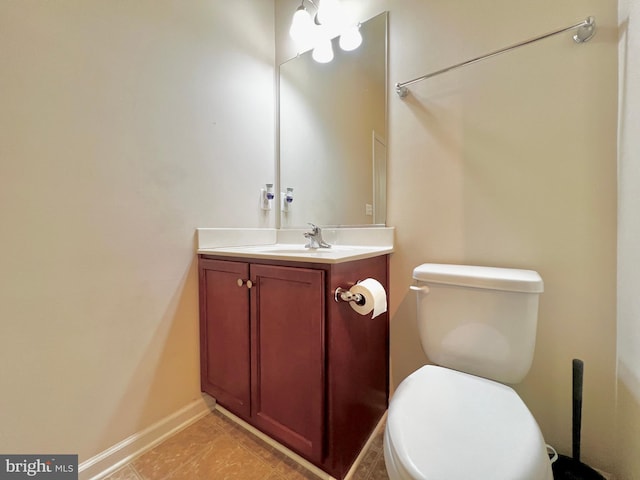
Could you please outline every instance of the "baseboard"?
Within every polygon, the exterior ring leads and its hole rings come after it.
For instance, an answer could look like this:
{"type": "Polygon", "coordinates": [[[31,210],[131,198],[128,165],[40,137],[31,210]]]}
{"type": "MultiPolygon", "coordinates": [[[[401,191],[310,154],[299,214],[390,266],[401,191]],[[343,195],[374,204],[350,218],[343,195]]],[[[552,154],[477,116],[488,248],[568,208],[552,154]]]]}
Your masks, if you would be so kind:
{"type": "Polygon", "coordinates": [[[134,434],[106,450],[83,462],[79,466],[79,480],[100,480],[128,463],[134,458],[151,449],[176,432],[185,428],[209,413],[215,408],[215,400],[207,396],[203,396],[203,398],[196,400],[174,413],[164,418],[147,428],[134,434]]]}

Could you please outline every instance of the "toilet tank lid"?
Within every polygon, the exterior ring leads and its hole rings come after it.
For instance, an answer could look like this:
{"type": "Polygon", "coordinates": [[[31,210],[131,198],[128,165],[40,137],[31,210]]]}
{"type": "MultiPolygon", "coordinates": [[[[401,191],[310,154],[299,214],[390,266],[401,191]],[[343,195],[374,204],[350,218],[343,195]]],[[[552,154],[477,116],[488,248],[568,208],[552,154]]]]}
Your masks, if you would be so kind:
{"type": "Polygon", "coordinates": [[[529,293],[541,293],[544,289],[543,281],[539,274],[531,270],[478,266],[424,263],[413,270],[413,278],[418,281],[433,284],[441,284],[498,290],[529,293]]]}

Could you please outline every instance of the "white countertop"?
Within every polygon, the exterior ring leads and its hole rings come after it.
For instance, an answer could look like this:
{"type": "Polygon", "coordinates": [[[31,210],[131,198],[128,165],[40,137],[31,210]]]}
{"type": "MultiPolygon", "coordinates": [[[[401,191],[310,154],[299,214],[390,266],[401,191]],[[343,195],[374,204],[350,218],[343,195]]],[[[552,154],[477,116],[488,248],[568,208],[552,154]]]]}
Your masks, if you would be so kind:
{"type": "Polygon", "coordinates": [[[394,252],[392,247],[352,246],[333,246],[329,248],[307,249],[301,244],[268,244],[266,245],[210,248],[198,249],[198,254],[218,255],[232,257],[244,257],[274,260],[284,260],[317,263],[336,263],[369,258],[394,252]]]}
{"type": "Polygon", "coordinates": [[[393,228],[386,227],[382,228],[363,228],[323,229],[323,238],[331,244],[331,248],[321,248],[315,249],[305,248],[303,234],[305,230],[243,229],[198,229],[198,254],[209,255],[317,263],[339,263],[385,255],[393,252],[393,228]],[[299,239],[301,243],[294,243],[299,239]]]}

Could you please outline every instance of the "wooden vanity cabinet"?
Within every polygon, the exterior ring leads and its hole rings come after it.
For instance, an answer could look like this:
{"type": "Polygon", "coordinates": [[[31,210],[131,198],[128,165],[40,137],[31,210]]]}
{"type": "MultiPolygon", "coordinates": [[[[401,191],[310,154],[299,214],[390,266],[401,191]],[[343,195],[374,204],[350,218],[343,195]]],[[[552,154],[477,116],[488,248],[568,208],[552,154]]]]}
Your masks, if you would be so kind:
{"type": "Polygon", "coordinates": [[[359,280],[369,277],[377,278],[388,289],[388,256],[331,264],[262,260],[201,255],[199,259],[200,294],[201,378],[202,390],[216,398],[219,404],[335,477],[343,478],[386,409],[388,400],[388,317],[386,313],[375,318],[359,315],[346,304],[334,302],[333,293],[338,286],[348,288],[359,280]]]}

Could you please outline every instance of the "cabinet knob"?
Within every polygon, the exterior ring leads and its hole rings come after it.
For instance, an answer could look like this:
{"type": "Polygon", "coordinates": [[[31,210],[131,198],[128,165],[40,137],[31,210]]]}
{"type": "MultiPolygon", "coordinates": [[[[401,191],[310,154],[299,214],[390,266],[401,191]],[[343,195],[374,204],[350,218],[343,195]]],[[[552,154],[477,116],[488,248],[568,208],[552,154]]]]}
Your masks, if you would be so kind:
{"type": "MultiPolygon", "coordinates": [[[[245,283],[245,281],[239,278],[238,278],[236,283],[238,287],[242,287],[245,283]]],[[[246,286],[249,290],[250,289],[253,287],[253,283],[251,280],[247,280],[246,282],[246,286]]]]}

